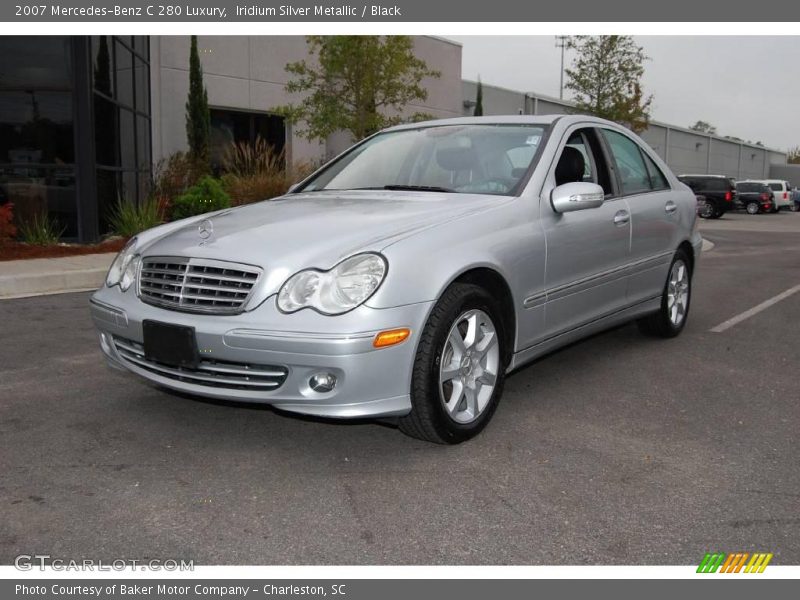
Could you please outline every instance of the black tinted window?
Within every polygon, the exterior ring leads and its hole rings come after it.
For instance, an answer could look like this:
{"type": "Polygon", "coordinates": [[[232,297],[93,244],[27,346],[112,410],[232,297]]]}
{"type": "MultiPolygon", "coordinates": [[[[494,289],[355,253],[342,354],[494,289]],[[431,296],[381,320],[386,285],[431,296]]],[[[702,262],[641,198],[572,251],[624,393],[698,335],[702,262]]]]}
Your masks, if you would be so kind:
{"type": "Polygon", "coordinates": [[[647,154],[642,153],[650,176],[651,186],[652,190],[660,190],[669,189],[669,185],[664,174],[651,158],[647,154]]]}
{"type": "Polygon", "coordinates": [[[731,188],[730,182],[728,180],[720,178],[711,178],[704,181],[704,186],[706,190],[713,191],[729,191],[731,188]]]}
{"type": "Polygon", "coordinates": [[[650,191],[651,187],[650,177],[641,152],[637,144],[626,136],[612,130],[603,130],[603,134],[608,142],[612,154],[616,163],[618,173],[620,178],[623,194],[635,194],[650,191]]]}

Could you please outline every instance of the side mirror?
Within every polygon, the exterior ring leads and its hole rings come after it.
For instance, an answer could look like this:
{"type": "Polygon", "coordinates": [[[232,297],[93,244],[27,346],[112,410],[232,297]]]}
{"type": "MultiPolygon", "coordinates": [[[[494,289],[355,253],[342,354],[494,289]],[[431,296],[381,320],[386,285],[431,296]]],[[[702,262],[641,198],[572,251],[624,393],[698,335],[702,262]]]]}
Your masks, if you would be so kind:
{"type": "Polygon", "coordinates": [[[558,213],[563,213],[592,208],[596,208],[602,205],[605,198],[605,194],[603,188],[597,184],[585,182],[575,182],[561,185],[553,189],[551,193],[551,204],[554,210],[558,213]]]}

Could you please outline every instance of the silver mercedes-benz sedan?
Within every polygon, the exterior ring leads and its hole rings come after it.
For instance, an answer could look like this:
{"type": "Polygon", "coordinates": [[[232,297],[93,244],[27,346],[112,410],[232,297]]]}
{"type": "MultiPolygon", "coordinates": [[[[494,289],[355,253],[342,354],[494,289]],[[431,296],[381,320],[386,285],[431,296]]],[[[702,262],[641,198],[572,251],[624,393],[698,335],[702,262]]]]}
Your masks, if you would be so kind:
{"type": "Polygon", "coordinates": [[[207,397],[272,404],[283,410],[328,417],[394,417],[405,433],[437,443],[459,443],[483,430],[497,407],[507,373],[554,349],[610,326],[636,318],[645,332],[662,337],[677,336],[685,326],[690,304],[692,277],[702,245],[696,226],[695,197],[640,138],[614,123],[585,116],[516,116],[451,119],[393,127],[363,140],[300,183],[284,197],[162,225],[134,237],[115,259],[104,286],[91,298],[91,310],[108,363],[165,387],[207,397]]]}

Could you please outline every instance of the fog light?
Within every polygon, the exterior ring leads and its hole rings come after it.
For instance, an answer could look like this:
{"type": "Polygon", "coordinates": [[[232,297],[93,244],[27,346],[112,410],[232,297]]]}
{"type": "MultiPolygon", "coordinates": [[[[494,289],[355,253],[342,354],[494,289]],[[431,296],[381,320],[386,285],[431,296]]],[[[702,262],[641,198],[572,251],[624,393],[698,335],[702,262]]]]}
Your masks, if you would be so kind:
{"type": "Polygon", "coordinates": [[[107,354],[111,354],[111,346],[110,337],[104,332],[100,332],[100,342],[102,350],[107,354]]]}
{"type": "Polygon", "coordinates": [[[324,393],[332,391],[335,387],[337,380],[335,375],[326,372],[322,372],[316,374],[309,379],[309,387],[314,391],[320,393],[324,393]]]}

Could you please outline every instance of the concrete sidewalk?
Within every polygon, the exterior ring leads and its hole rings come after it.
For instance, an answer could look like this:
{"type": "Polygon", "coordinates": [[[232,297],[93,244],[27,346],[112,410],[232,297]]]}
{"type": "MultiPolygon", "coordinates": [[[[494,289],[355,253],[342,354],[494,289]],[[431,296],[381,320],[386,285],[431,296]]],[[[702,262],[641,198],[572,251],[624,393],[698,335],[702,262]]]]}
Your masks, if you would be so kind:
{"type": "Polygon", "coordinates": [[[96,289],[100,287],[116,253],[103,253],[66,257],[33,259],[9,261],[0,261],[0,299],[6,299],[96,289]]]}

